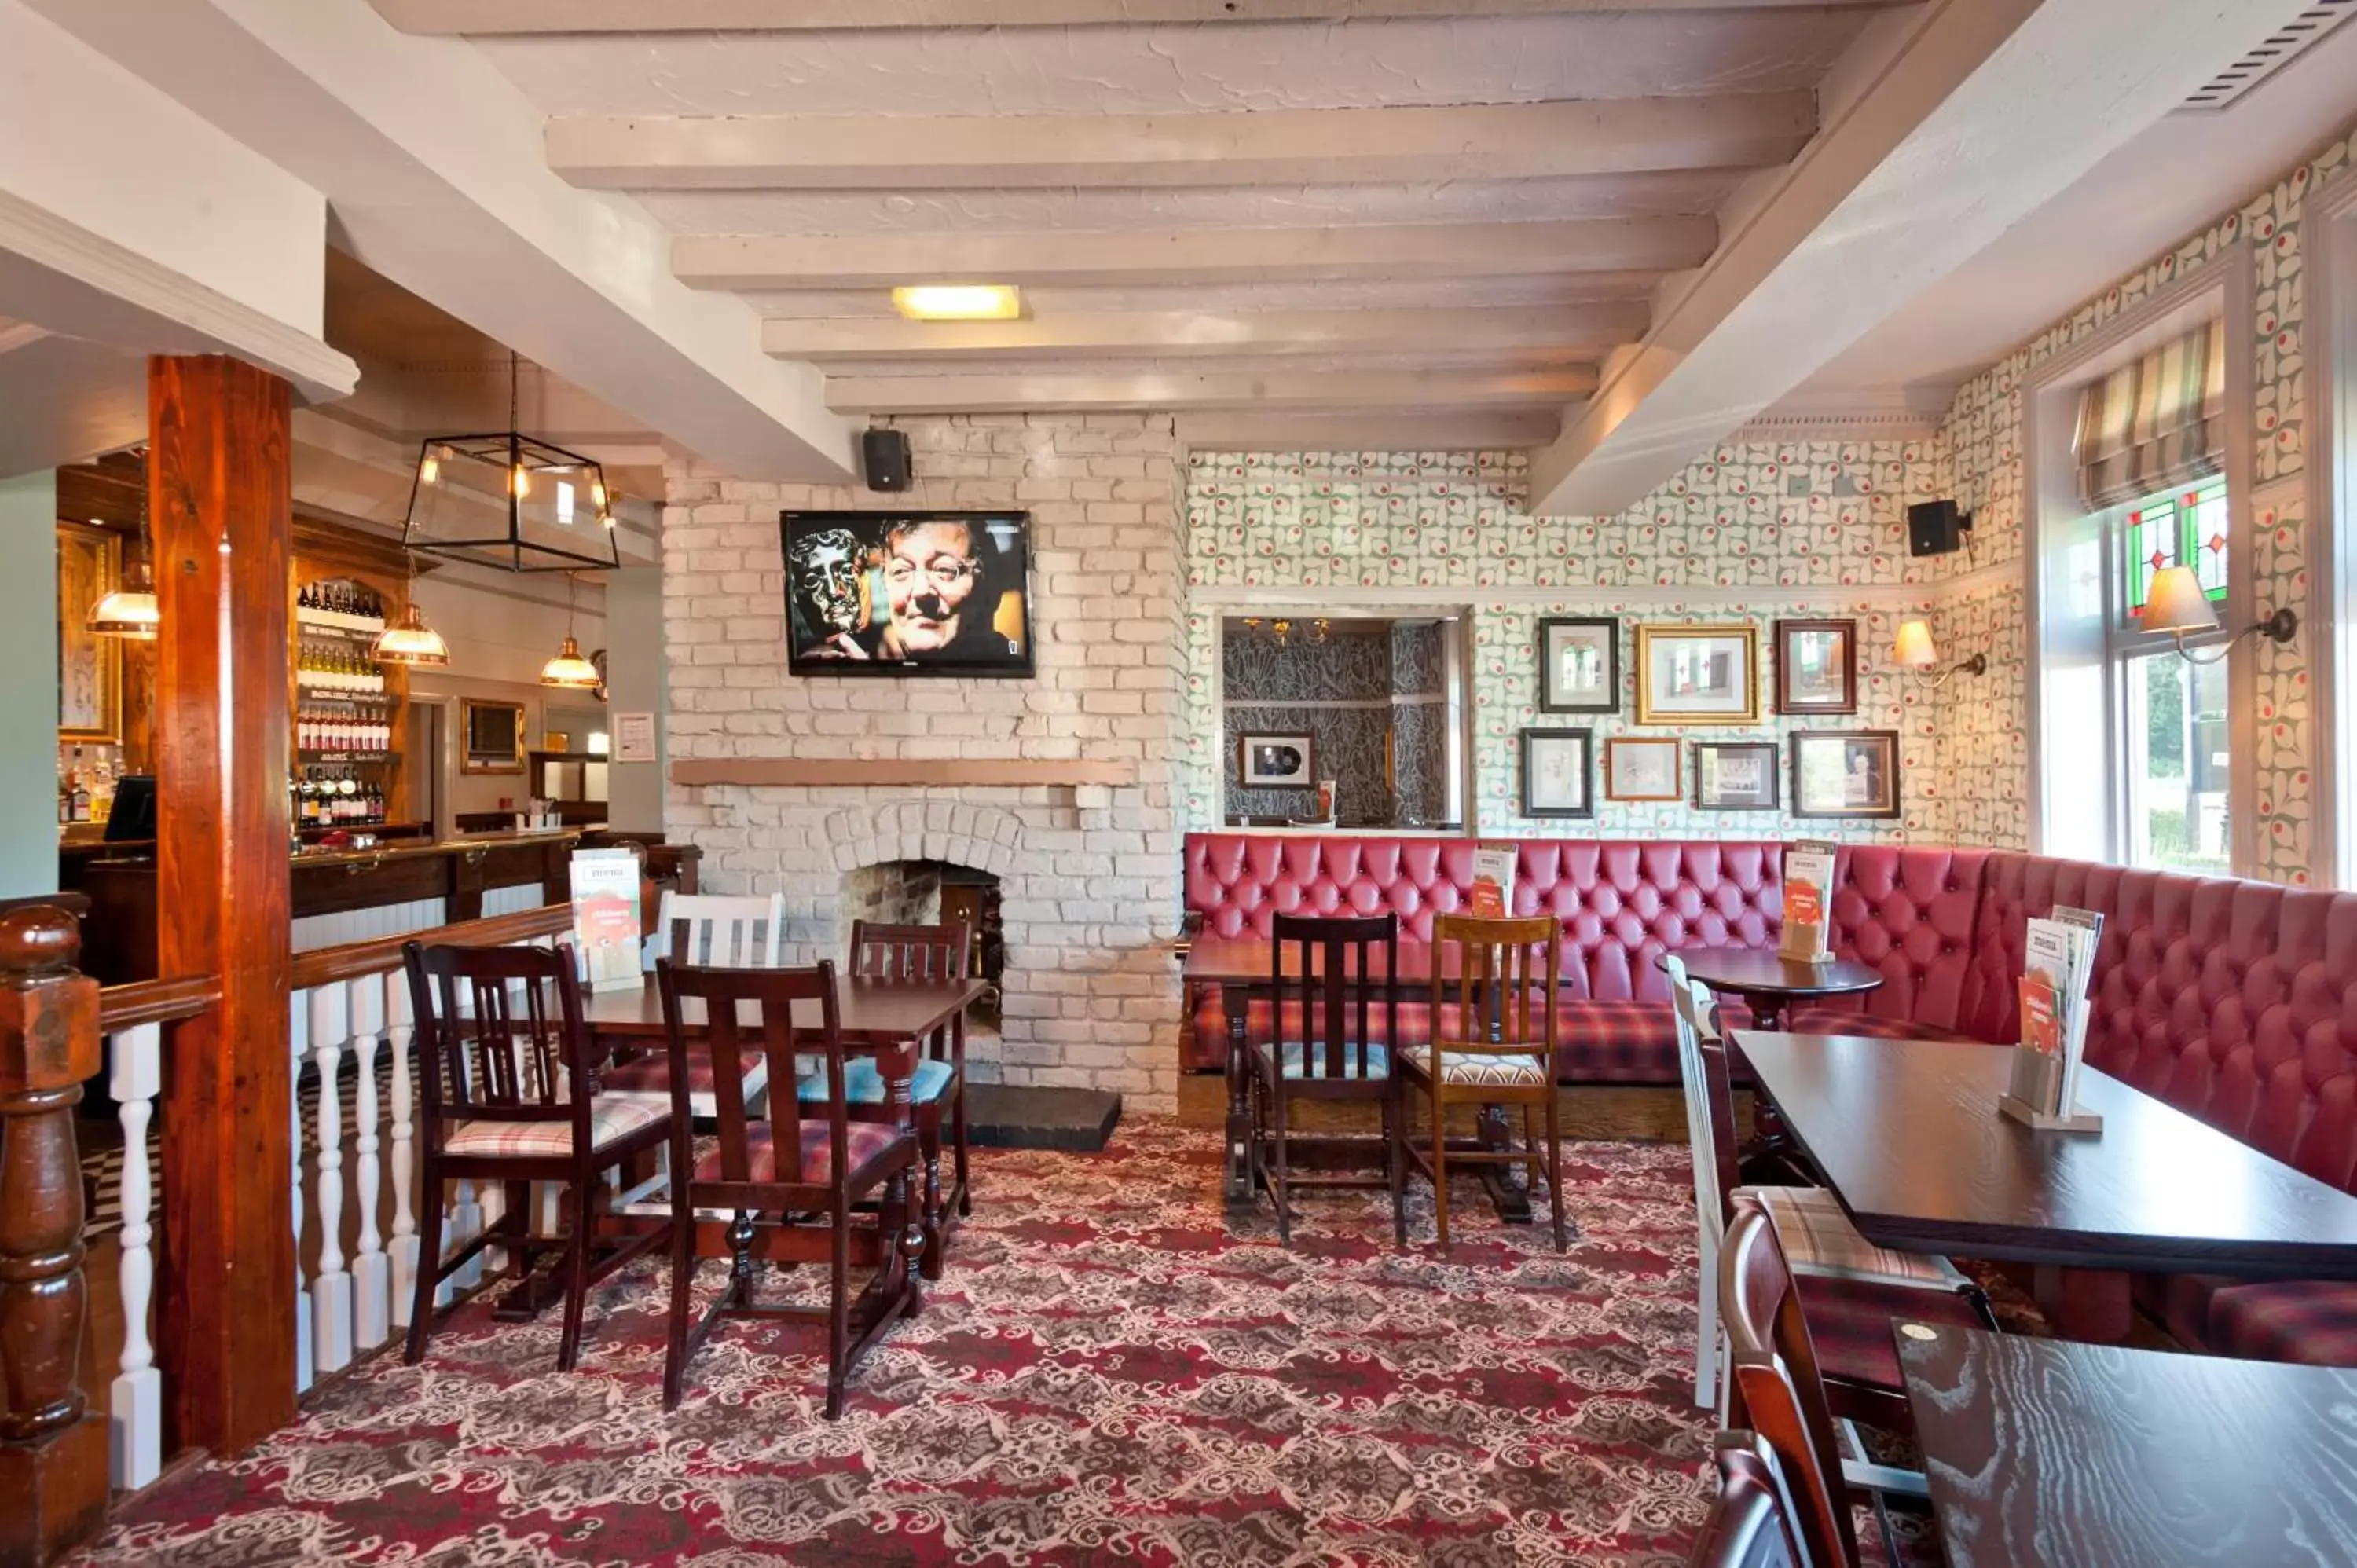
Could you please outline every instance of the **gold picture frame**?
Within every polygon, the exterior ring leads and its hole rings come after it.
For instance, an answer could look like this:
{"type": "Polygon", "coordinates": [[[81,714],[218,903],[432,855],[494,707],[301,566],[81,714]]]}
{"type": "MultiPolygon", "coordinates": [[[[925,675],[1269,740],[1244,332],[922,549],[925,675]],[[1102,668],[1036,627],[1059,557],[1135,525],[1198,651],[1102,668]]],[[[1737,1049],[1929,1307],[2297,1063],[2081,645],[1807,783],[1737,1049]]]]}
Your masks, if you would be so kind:
{"type": "Polygon", "coordinates": [[[467,698],[461,700],[460,772],[468,775],[493,774],[522,774],[526,768],[525,725],[526,710],[522,703],[467,698]]]}
{"type": "Polygon", "coordinates": [[[122,647],[114,638],[98,636],[88,629],[88,615],[100,599],[120,585],[122,538],[111,530],[59,521],[57,527],[58,643],[58,736],[61,743],[118,744],[122,736],[122,647]]]}
{"type": "Polygon", "coordinates": [[[1641,624],[1635,630],[1638,725],[1731,726],[1759,724],[1762,716],[1759,627],[1749,623],[1641,624]]]}

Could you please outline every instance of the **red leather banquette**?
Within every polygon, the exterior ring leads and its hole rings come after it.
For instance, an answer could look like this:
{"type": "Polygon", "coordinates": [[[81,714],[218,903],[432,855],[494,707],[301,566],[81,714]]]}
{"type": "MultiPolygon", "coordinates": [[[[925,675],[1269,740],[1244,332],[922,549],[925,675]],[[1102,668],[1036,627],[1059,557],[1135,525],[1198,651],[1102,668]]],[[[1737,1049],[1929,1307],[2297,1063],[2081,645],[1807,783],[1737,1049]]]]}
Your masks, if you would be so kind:
{"type": "MultiPolygon", "coordinates": [[[[1880,969],[1886,983],[1862,999],[1795,1013],[1794,1029],[2009,1042],[2018,1036],[2015,998],[2028,918],[2066,905],[2104,915],[2087,1048],[2091,1063],[2330,1185],[2357,1193],[2357,896],[1986,851],[1855,845],[1839,853],[1831,908],[1836,952],[1880,969]]],[[[1781,924],[1780,844],[1745,842],[1531,841],[1519,843],[1516,913],[1550,912],[1565,921],[1559,1076],[1565,1082],[1676,1084],[1675,1052],[1658,953],[1680,946],[1772,946],[1781,924]]],[[[1266,935],[1274,913],[1399,913],[1405,934],[1428,939],[1432,916],[1466,904],[1474,844],[1465,840],[1190,833],[1185,849],[1185,905],[1211,933],[1266,935]]],[[[2141,1281],[2138,1296],[2186,1344],[2245,1357],[2357,1366],[2357,1284],[2266,1283],[2183,1276],[2141,1281]]],[[[1214,1069],[1224,1060],[1225,1020],[1218,995],[1195,998],[1197,1061],[1214,1069]]]]}

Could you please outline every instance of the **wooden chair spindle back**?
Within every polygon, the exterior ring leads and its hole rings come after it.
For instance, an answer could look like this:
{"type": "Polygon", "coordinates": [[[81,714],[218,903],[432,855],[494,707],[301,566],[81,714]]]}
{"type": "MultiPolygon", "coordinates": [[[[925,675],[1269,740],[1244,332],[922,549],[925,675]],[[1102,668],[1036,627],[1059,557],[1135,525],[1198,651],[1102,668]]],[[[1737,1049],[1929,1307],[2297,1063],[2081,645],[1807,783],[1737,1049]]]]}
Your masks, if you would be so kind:
{"type": "Polygon", "coordinates": [[[1440,1073],[1444,1053],[1544,1056],[1552,1067],[1557,1033],[1555,1002],[1559,979],[1561,926],[1553,917],[1494,919],[1458,915],[1435,917],[1432,992],[1435,1073],[1440,1073]],[[1456,1028],[1448,1027],[1445,1004],[1452,949],[1458,996],[1456,1028]]]}
{"type": "Polygon", "coordinates": [[[1273,1046],[1281,1058],[1286,1044],[1288,999],[1298,1008],[1303,1079],[1381,1077],[1371,1071],[1370,1050],[1387,1048],[1397,1040],[1397,916],[1390,914],[1356,918],[1275,916],[1272,929],[1273,1046]],[[1380,1032],[1370,1028],[1380,1016],[1380,1032]]]}
{"type": "Polygon", "coordinates": [[[586,1135],[590,1099],[596,1091],[597,1052],[585,1026],[573,948],[426,946],[412,940],[403,951],[422,1049],[420,1078],[429,1125],[442,1120],[577,1121],[586,1135]]]}
{"type": "Polygon", "coordinates": [[[969,975],[973,935],[963,919],[937,925],[893,925],[855,920],[851,939],[852,975],[861,979],[920,982],[963,980],[969,975]]]}
{"type": "MultiPolygon", "coordinates": [[[[834,963],[826,960],[811,968],[718,968],[677,964],[665,958],[657,962],[658,988],[668,1036],[673,1111],[678,1127],[689,1125],[688,1096],[694,1045],[709,1050],[714,1079],[714,1114],[722,1184],[737,1185],[751,1181],[748,1112],[743,1088],[747,1054],[759,1047],[772,1063],[791,1062],[802,1052],[820,1058],[829,1090],[824,1112],[837,1180],[847,1172],[848,1105],[834,963]],[[796,1026],[792,1014],[796,1002],[816,1003],[818,1026],[796,1026]],[[689,1017],[688,1002],[699,1004],[700,1020],[689,1017]],[[704,1026],[699,1040],[688,1033],[698,1020],[704,1026]],[[748,1004],[755,1015],[749,1021],[744,1015],[748,1004]]],[[[769,1115],[781,1173],[798,1168],[802,1131],[802,1103],[794,1093],[770,1095],[769,1115]]]]}

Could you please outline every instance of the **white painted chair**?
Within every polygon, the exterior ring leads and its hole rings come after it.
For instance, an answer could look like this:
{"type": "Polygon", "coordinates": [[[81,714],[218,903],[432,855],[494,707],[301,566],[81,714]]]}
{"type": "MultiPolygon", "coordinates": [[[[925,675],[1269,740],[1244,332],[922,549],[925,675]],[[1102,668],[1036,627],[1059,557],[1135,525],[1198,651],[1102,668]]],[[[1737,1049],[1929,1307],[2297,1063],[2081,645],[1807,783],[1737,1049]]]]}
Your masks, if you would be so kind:
{"type": "Polygon", "coordinates": [[[763,897],[684,895],[667,890],[662,893],[648,968],[655,958],[669,957],[675,962],[718,967],[780,967],[784,902],[780,893],[763,897]]]}
{"type": "MultiPolygon", "coordinates": [[[[680,963],[734,968],[777,968],[780,964],[783,897],[683,895],[666,890],[661,898],[656,929],[649,944],[648,964],[666,956],[680,963]]],[[[608,1093],[670,1101],[670,1065],[665,1050],[658,1047],[608,1072],[604,1087],[608,1093]]],[[[689,1101],[694,1117],[706,1121],[718,1115],[716,1088],[709,1080],[710,1058],[708,1052],[697,1054],[698,1076],[691,1081],[689,1101]]],[[[646,1203],[670,1187],[670,1151],[667,1144],[659,1155],[656,1174],[616,1197],[616,1208],[646,1203]]],[[[748,1107],[761,1107],[773,1068],[765,1057],[744,1075],[743,1094],[748,1107]]]]}
{"type": "MultiPolygon", "coordinates": [[[[1683,963],[1674,955],[1663,961],[1671,987],[1693,1158],[1701,1259],[1695,1392],[1696,1405],[1723,1411],[1718,1261],[1737,1188],[1737,1140],[1730,1078],[1710,991],[1687,978],[1683,963]]],[[[1858,1233],[1832,1192],[1817,1187],[1755,1187],[1741,1188],[1768,1212],[1793,1274],[1963,1294],[1987,1319],[1985,1297],[1975,1283],[1945,1259],[1878,1248],[1858,1233]]]]}

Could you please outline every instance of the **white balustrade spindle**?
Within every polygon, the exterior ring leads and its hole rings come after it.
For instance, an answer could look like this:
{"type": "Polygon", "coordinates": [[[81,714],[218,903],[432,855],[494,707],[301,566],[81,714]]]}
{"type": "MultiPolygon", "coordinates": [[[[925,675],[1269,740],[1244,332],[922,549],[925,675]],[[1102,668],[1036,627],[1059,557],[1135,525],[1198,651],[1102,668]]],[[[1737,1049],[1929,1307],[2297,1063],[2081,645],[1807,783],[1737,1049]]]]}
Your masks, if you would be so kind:
{"type": "Polygon", "coordinates": [[[349,1036],[348,994],[344,983],[331,982],[308,992],[311,1040],[318,1086],[317,1171],[319,1244],[317,1270],[312,1283],[317,1369],[323,1372],[340,1369],[350,1362],[352,1348],[352,1282],[346,1269],[341,1240],[344,1177],[341,1131],[339,1072],[343,1044],[349,1036]]]}
{"type": "Polygon", "coordinates": [[[381,1240],[378,1214],[381,1190],[380,1118],[376,1069],[380,1038],[383,1031],[387,986],[393,977],[371,973],[348,983],[356,1093],[355,1198],[358,1214],[356,1250],[351,1264],[353,1300],[352,1337],[356,1349],[374,1348],[389,1337],[387,1260],[381,1240]]]}
{"type": "MultiPolygon", "coordinates": [[[[398,971],[386,977],[386,1030],[393,1059],[392,1085],[390,1169],[394,1208],[388,1254],[390,1262],[390,1316],[393,1326],[405,1330],[411,1320],[418,1263],[417,1221],[412,1193],[415,1166],[412,1056],[414,1018],[405,974],[398,971]]],[[[430,1200],[439,1204],[440,1194],[434,1194],[430,1200]]]]}
{"type": "Polygon", "coordinates": [[[153,1483],[160,1473],[164,1420],[162,1376],[156,1363],[148,1320],[153,1282],[153,1177],[146,1138],[161,1079],[161,1025],[148,1023],[109,1037],[110,1092],[116,1101],[124,1145],[120,1196],[122,1217],[119,1278],[124,1335],[119,1374],[113,1381],[109,1403],[111,1427],[110,1479],[114,1488],[134,1489],[153,1483]]]}
{"type": "Polygon", "coordinates": [[[314,1374],[312,1300],[302,1262],[305,1214],[302,1150],[300,1074],[308,1043],[310,1018],[305,993],[297,993],[291,1000],[289,1017],[291,1057],[289,1083],[291,1219],[294,1236],[296,1350],[295,1359],[296,1389],[298,1395],[310,1390],[314,1374]]]}

